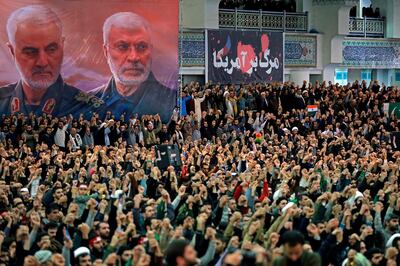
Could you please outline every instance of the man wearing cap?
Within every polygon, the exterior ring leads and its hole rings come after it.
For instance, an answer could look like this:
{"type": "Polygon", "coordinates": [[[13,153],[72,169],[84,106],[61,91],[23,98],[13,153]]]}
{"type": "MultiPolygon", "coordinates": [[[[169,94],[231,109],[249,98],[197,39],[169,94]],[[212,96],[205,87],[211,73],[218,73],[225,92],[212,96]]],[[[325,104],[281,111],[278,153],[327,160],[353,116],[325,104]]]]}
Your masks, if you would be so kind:
{"type": "Polygon", "coordinates": [[[21,79],[20,81],[0,88],[0,113],[4,114],[25,113],[33,113],[37,115],[43,113],[61,116],[70,114],[77,115],[80,113],[88,114],[103,105],[102,101],[94,96],[86,94],[64,82],[60,74],[61,65],[63,61],[64,39],[62,35],[62,25],[60,19],[54,11],[47,7],[40,5],[29,5],[16,10],[8,17],[7,26],[8,41],[7,45],[21,79]]]}
{"type": "Polygon", "coordinates": [[[29,198],[29,192],[28,188],[24,188],[26,187],[22,188],[21,187],[20,194],[22,198],[29,198]]]}
{"type": "Polygon", "coordinates": [[[176,102],[177,91],[169,88],[161,84],[154,76],[151,70],[153,53],[153,46],[151,40],[149,27],[146,21],[140,16],[131,12],[121,12],[113,15],[106,19],[103,26],[103,50],[110,69],[112,73],[112,77],[108,83],[100,87],[93,90],[93,93],[104,101],[106,105],[105,111],[110,110],[117,118],[123,114],[139,114],[140,116],[146,114],[160,114],[162,117],[162,121],[167,122],[170,118],[176,102]]]}
{"type": "Polygon", "coordinates": [[[52,252],[48,250],[40,250],[36,252],[34,256],[40,264],[41,265],[51,265],[51,262],[52,252]]]}
{"type": "Polygon", "coordinates": [[[90,251],[87,247],[80,247],[75,250],[74,251],[75,264],[73,265],[82,266],[89,266],[93,263],[92,262],[90,251]]]}

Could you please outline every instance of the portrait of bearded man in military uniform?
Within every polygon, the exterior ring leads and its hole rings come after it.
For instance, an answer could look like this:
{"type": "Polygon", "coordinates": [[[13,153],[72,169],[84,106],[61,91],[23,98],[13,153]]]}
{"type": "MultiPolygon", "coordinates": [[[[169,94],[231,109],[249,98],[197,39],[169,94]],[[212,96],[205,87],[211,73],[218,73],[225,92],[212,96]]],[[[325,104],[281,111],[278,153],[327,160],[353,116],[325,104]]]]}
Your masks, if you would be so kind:
{"type": "Polygon", "coordinates": [[[40,5],[31,5],[17,9],[8,17],[7,24],[7,29],[8,41],[7,45],[20,77],[19,81],[0,88],[0,112],[3,114],[26,113],[24,114],[32,113],[38,115],[43,113],[50,114],[57,116],[62,116],[71,114],[76,115],[83,113],[87,115],[101,107],[103,102],[95,96],[87,94],[74,87],[69,85],[64,82],[60,74],[64,53],[64,44],[65,38],[62,34],[62,25],[61,21],[55,12],[46,6],[40,5]]]}
{"type": "Polygon", "coordinates": [[[137,114],[140,116],[146,114],[159,114],[163,122],[167,122],[170,118],[173,110],[176,104],[176,99],[177,91],[162,84],[157,80],[152,71],[153,49],[153,43],[151,39],[151,31],[148,22],[142,17],[132,12],[120,12],[114,14],[106,19],[103,26],[103,51],[112,75],[111,79],[105,84],[91,91],[96,96],[104,101],[105,107],[101,109],[104,111],[111,111],[117,118],[121,115],[128,115],[137,114]]]}

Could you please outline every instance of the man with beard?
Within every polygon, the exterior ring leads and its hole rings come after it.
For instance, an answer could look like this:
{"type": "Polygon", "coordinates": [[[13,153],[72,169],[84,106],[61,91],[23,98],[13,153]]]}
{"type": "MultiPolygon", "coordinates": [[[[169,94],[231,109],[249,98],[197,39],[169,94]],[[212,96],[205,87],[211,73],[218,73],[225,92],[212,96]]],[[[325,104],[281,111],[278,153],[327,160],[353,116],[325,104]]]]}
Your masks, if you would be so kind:
{"type": "Polygon", "coordinates": [[[73,253],[74,255],[74,264],[72,265],[81,266],[88,266],[92,265],[92,263],[90,251],[87,247],[80,247],[76,249],[75,249],[73,253]]]}
{"type": "Polygon", "coordinates": [[[311,266],[318,266],[322,265],[321,260],[318,254],[310,252],[303,250],[303,245],[305,241],[303,234],[298,231],[292,230],[294,231],[288,231],[283,234],[282,239],[282,243],[284,247],[284,252],[283,256],[278,258],[274,260],[273,265],[276,266],[285,266],[296,265],[300,266],[304,265],[311,266]]]}
{"type": "Polygon", "coordinates": [[[165,257],[166,265],[171,266],[188,266],[197,265],[198,263],[197,254],[195,250],[190,244],[190,243],[185,240],[173,240],[169,245],[165,253],[165,257]]]}
{"type": "Polygon", "coordinates": [[[55,125],[52,133],[53,135],[54,143],[60,148],[64,150],[66,146],[67,134],[67,130],[70,124],[71,120],[71,117],[69,120],[64,123],[63,121],[58,121],[57,126],[55,125]]]}
{"type": "Polygon", "coordinates": [[[31,5],[17,9],[8,17],[7,24],[7,32],[9,41],[7,45],[13,59],[21,80],[15,83],[0,88],[0,112],[3,114],[26,113],[25,114],[33,113],[37,115],[44,113],[58,116],[62,116],[70,114],[78,115],[80,113],[90,114],[90,111],[95,111],[98,107],[102,106],[102,101],[94,96],[84,93],[76,88],[66,84],[60,75],[60,71],[63,60],[64,41],[65,39],[62,35],[62,25],[60,20],[56,14],[50,8],[40,5],[31,5]]]}
{"type": "Polygon", "coordinates": [[[104,222],[100,222],[96,227],[96,234],[101,238],[103,246],[106,246],[108,243],[110,239],[110,227],[108,223],[104,222]]]}
{"type": "Polygon", "coordinates": [[[161,144],[167,144],[169,143],[171,139],[171,135],[168,131],[167,125],[163,124],[165,125],[162,125],[162,127],[161,131],[157,134],[161,144]]]}
{"type": "Polygon", "coordinates": [[[112,73],[112,77],[108,83],[92,91],[95,95],[103,100],[106,105],[105,111],[112,110],[112,112],[117,118],[123,114],[131,115],[136,113],[140,115],[147,114],[162,114],[162,121],[167,122],[171,115],[176,102],[176,91],[166,87],[156,80],[151,70],[152,64],[152,53],[153,47],[151,41],[149,29],[147,22],[137,14],[129,12],[119,12],[107,18],[103,26],[103,50],[110,69],[112,73]]]}
{"type": "Polygon", "coordinates": [[[94,261],[97,259],[102,259],[104,254],[103,247],[102,237],[96,235],[89,240],[89,246],[91,253],[92,261],[94,261]]]}
{"type": "Polygon", "coordinates": [[[393,214],[393,208],[391,205],[388,209],[385,215],[384,221],[386,225],[385,229],[382,223],[381,213],[383,209],[384,208],[382,203],[378,201],[375,205],[375,218],[374,220],[375,230],[383,235],[384,239],[383,243],[387,243],[387,242],[393,234],[398,233],[399,233],[399,218],[397,215],[393,214]]]}
{"type": "Polygon", "coordinates": [[[33,150],[35,148],[36,144],[36,142],[34,137],[34,133],[31,125],[27,125],[24,132],[22,134],[22,136],[21,136],[25,143],[33,150]]]}
{"type": "Polygon", "coordinates": [[[72,150],[75,151],[79,149],[81,149],[82,144],[82,140],[80,135],[77,133],[77,129],[73,127],[70,131],[69,141],[70,141],[72,146],[72,150]]]}
{"type": "Polygon", "coordinates": [[[134,196],[134,206],[133,211],[134,221],[136,226],[139,233],[145,233],[146,231],[146,226],[150,226],[151,224],[151,220],[155,218],[156,214],[155,207],[150,204],[152,203],[147,202],[147,205],[143,214],[141,212],[142,195],[138,194],[134,196]]]}
{"type": "Polygon", "coordinates": [[[143,120],[142,125],[143,132],[144,142],[147,148],[148,147],[157,144],[157,135],[160,131],[162,127],[161,118],[158,114],[154,116],[154,125],[152,121],[148,122],[146,126],[145,120],[144,122],[143,120]]]}
{"type": "Polygon", "coordinates": [[[54,135],[52,134],[53,130],[51,127],[47,127],[46,130],[46,131],[41,132],[39,136],[39,143],[45,143],[50,149],[54,143],[54,135]]]}

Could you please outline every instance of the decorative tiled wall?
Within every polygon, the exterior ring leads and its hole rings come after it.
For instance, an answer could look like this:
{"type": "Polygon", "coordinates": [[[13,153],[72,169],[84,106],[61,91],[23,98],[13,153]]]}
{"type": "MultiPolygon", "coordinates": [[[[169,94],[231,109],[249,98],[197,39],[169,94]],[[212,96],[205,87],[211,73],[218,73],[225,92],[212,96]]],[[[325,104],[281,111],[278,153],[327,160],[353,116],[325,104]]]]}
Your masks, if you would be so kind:
{"type": "Polygon", "coordinates": [[[198,66],[205,67],[205,37],[204,32],[185,32],[180,36],[179,45],[179,60],[182,55],[182,67],[198,66]]]}
{"type": "Polygon", "coordinates": [[[317,41],[316,36],[304,35],[293,35],[285,34],[285,67],[316,67],[317,62],[317,41]]]}
{"type": "Polygon", "coordinates": [[[370,68],[374,68],[378,67],[383,68],[400,68],[400,39],[398,40],[347,40],[343,41],[343,48],[342,52],[343,60],[343,66],[348,66],[370,68]]]}

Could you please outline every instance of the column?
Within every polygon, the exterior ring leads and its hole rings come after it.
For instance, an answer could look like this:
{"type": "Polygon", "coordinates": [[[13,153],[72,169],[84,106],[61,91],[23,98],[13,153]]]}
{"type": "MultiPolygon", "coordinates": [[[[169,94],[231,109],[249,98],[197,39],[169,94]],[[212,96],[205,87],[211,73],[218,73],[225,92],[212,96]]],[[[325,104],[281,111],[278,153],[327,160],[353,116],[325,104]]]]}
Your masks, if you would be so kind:
{"type": "Polygon", "coordinates": [[[361,79],[361,69],[348,69],[348,82],[352,82],[351,83],[355,81],[356,80],[360,81],[361,79]]]}
{"type": "Polygon", "coordinates": [[[334,63],[339,64],[342,62],[341,49],[341,42],[346,35],[347,37],[349,30],[349,13],[351,8],[356,5],[358,1],[352,0],[345,1],[333,0],[315,0],[313,3],[313,15],[311,19],[311,25],[310,29],[314,29],[322,33],[322,49],[321,66],[324,70],[323,76],[326,81],[334,79],[334,66],[328,66],[334,63]]]}
{"type": "Polygon", "coordinates": [[[391,86],[395,84],[396,84],[395,78],[396,70],[394,69],[389,69],[388,72],[388,83],[385,85],[390,86],[391,86]]]}
{"type": "Polygon", "coordinates": [[[304,80],[308,83],[310,79],[310,72],[307,70],[303,70],[299,71],[295,70],[296,71],[291,71],[290,76],[290,81],[294,82],[297,85],[302,85],[304,80]]]}
{"type": "Polygon", "coordinates": [[[388,70],[386,69],[377,69],[376,72],[376,80],[378,80],[380,84],[384,83],[386,86],[390,82],[388,78],[388,70]]]}
{"type": "Polygon", "coordinates": [[[219,0],[202,0],[205,4],[204,11],[205,9],[204,20],[204,24],[205,28],[214,29],[218,29],[219,27],[219,0]]]}
{"type": "Polygon", "coordinates": [[[334,82],[335,74],[335,66],[332,64],[328,64],[330,65],[325,66],[323,70],[323,81],[327,81],[326,82],[330,81],[334,82]]]}
{"type": "MultiPolygon", "coordinates": [[[[392,19],[393,17],[393,19],[391,23],[393,27],[393,29],[390,36],[387,37],[394,38],[400,38],[400,15],[399,17],[400,9],[400,1],[396,0],[391,0],[391,10],[393,13],[392,19]]],[[[387,22],[386,25],[388,25],[387,22]]]]}

